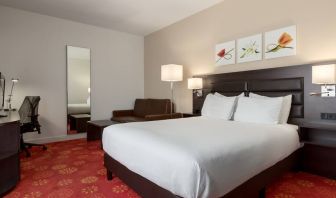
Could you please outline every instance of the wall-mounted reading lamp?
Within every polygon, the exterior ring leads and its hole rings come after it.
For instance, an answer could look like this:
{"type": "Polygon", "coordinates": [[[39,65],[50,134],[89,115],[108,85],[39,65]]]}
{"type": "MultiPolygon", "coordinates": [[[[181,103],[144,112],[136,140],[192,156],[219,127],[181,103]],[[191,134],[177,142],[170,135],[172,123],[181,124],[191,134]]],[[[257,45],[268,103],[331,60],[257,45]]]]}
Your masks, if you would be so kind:
{"type": "Polygon", "coordinates": [[[12,108],[11,104],[12,100],[14,87],[17,82],[18,84],[19,79],[15,78],[12,78],[12,84],[10,94],[9,93],[7,101],[8,105],[8,109],[5,109],[5,111],[14,111],[17,109],[12,108]]]}
{"type": "Polygon", "coordinates": [[[335,97],[336,95],[335,89],[336,79],[336,64],[330,64],[328,65],[323,65],[313,66],[312,69],[312,83],[315,84],[320,84],[321,86],[321,92],[315,92],[309,94],[311,95],[321,95],[321,97],[335,97]]]}
{"type": "Polygon", "coordinates": [[[189,78],[188,81],[188,89],[192,89],[193,91],[193,93],[195,93],[197,97],[202,97],[203,93],[202,94],[203,82],[202,78],[189,78]]]}

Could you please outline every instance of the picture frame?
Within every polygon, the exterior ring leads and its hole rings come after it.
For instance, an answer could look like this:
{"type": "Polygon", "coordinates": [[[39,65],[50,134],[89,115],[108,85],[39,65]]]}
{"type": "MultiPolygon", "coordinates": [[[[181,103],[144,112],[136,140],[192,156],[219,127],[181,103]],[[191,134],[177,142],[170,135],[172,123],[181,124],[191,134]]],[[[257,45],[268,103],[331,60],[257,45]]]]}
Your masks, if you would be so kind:
{"type": "Polygon", "coordinates": [[[264,55],[265,59],[269,59],[296,55],[297,43],[296,25],[292,25],[294,26],[290,26],[271,31],[265,33],[264,51],[264,55]]]}
{"type": "Polygon", "coordinates": [[[235,64],[236,62],[236,41],[234,40],[232,41],[226,42],[218,44],[215,47],[215,65],[218,66],[228,65],[235,64]]]}
{"type": "Polygon", "coordinates": [[[242,38],[237,40],[237,62],[240,63],[255,61],[262,60],[262,33],[258,34],[242,38]]]}

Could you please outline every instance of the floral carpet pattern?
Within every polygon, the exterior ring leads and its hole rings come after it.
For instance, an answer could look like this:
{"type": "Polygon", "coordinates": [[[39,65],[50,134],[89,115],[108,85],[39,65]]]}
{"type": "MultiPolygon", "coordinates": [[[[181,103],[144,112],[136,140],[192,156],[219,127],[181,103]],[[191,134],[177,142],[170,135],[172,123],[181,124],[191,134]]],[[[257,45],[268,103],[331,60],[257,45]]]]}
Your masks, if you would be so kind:
{"type": "MultiPolygon", "coordinates": [[[[21,157],[21,181],[12,192],[6,195],[6,198],[73,198],[77,197],[90,198],[102,198],[106,197],[117,198],[138,198],[139,196],[119,179],[115,178],[111,181],[106,181],[106,171],[103,165],[103,152],[100,148],[100,142],[88,142],[85,139],[75,140],[48,144],[48,151],[43,151],[37,148],[32,149],[32,157],[29,158],[21,157]]],[[[267,190],[267,198],[336,198],[336,181],[305,173],[300,172],[298,173],[289,173],[285,175],[278,181],[271,185],[267,190]]]]}

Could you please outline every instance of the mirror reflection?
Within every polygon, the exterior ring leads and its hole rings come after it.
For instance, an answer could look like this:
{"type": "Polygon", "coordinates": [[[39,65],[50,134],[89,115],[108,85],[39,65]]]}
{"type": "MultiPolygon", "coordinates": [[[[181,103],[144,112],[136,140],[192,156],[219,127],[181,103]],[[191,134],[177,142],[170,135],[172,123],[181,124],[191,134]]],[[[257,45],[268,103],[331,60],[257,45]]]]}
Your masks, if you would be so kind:
{"type": "Polygon", "coordinates": [[[91,62],[90,49],[86,48],[77,47],[71,46],[67,46],[67,104],[67,124],[68,134],[86,133],[87,120],[88,122],[91,116],[90,95],[91,90],[90,85],[90,66],[91,62]]]}

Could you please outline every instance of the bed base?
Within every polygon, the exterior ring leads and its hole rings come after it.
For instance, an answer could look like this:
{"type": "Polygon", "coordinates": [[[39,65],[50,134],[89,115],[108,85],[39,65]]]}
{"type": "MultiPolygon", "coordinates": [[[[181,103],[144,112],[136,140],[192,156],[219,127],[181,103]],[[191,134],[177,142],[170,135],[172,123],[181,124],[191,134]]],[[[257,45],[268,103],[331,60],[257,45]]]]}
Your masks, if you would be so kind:
{"type": "MultiPolygon", "coordinates": [[[[255,176],[245,182],[227,194],[222,196],[222,198],[239,198],[243,197],[256,198],[260,198],[265,197],[265,190],[267,186],[278,178],[285,173],[291,171],[295,171],[299,170],[300,166],[300,157],[301,149],[299,149],[283,160],[279,162],[255,176]]],[[[154,198],[158,197],[163,198],[175,198],[180,196],[175,195],[169,191],[157,185],[145,178],[131,171],[123,165],[114,159],[106,153],[104,155],[104,164],[107,170],[107,179],[112,181],[112,173],[119,178],[142,197],[147,198],[154,198]]]]}

